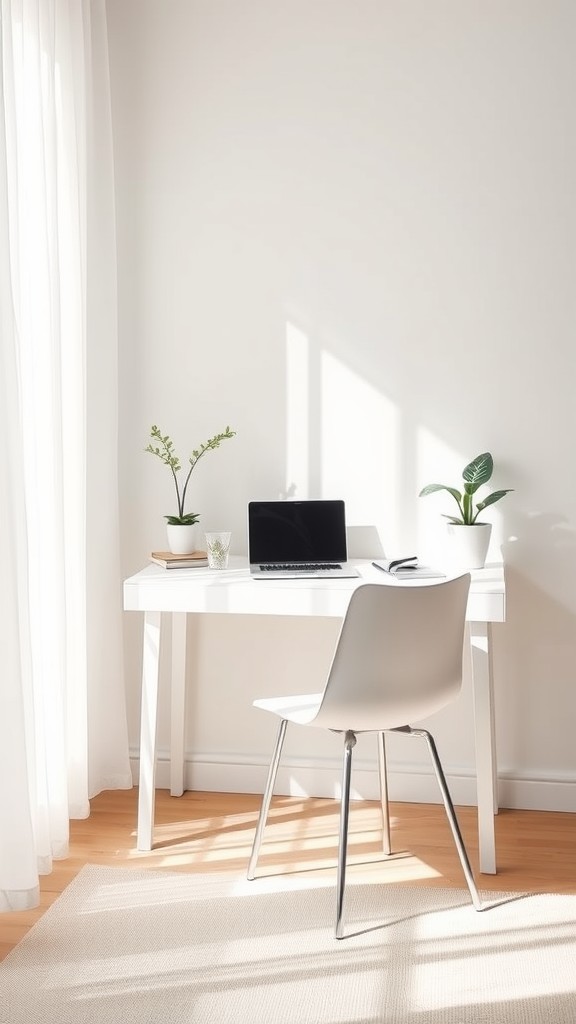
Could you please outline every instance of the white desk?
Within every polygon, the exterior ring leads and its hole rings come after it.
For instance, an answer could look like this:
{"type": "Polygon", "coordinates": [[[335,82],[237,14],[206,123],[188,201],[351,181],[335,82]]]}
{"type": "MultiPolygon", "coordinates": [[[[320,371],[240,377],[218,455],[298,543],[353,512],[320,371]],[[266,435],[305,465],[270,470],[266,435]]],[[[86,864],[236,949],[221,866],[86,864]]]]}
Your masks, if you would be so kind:
{"type": "MultiPolygon", "coordinates": [[[[228,571],[192,570],[165,570],[152,564],[124,582],[124,609],[145,612],[144,624],[138,824],[137,846],[140,851],[152,849],[154,817],[154,797],[161,613],[172,613],[171,742],[171,794],[177,796],[184,792],[185,665],[186,659],[186,613],[195,613],[343,617],[352,591],[362,582],[376,582],[382,585],[426,585],[427,581],[400,584],[372,567],[370,560],[353,561],[360,573],[360,579],[324,580],[257,581],[250,579],[245,558],[232,556],[228,571]]],[[[505,621],[505,591],[503,566],[497,565],[473,571],[467,614],[469,625],[473,687],[480,859],[480,870],[485,873],[496,873],[494,817],[497,809],[491,633],[492,623],[505,621]]]]}

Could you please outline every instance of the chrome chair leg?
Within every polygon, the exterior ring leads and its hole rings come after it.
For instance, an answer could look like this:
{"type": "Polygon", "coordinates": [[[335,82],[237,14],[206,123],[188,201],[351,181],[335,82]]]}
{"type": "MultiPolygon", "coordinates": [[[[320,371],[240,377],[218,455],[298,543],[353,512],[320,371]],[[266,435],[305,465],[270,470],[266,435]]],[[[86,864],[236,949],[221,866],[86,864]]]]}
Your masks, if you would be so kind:
{"type": "Polygon", "coordinates": [[[388,857],[391,853],[391,843],[388,790],[385,736],[384,732],[377,733],[380,789],[382,817],[382,843],[383,853],[388,857]]]}
{"type": "Polygon", "coordinates": [[[410,735],[420,736],[426,739],[441,792],[445,808],[463,871],[474,907],[478,911],[482,910],[482,903],[474,880],[470,863],[464,843],[452,800],[449,792],[444,773],[437,751],[436,745],[432,735],[427,730],[415,729],[410,729],[410,735]]]}
{"type": "Polygon", "coordinates": [[[352,750],[356,743],[356,735],[351,731],[346,731],[344,739],[344,750],[342,776],[339,838],[337,880],[337,907],[335,933],[335,937],[340,940],[343,936],[343,910],[345,883],[350,793],[352,758],[352,750]]]}
{"type": "Polygon", "coordinates": [[[288,723],[286,719],[282,719],[279,725],[275,747],[269,768],[268,775],[259,816],[247,873],[247,880],[254,880],[262,837],[269,810],[275,782],[288,723]]]}

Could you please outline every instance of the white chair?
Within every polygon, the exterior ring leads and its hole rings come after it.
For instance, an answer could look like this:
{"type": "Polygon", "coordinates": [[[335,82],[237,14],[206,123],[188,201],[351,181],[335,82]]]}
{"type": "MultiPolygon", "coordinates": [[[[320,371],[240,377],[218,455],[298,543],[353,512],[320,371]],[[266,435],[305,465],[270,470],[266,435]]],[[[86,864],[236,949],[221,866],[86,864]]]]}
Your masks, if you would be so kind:
{"type": "Polygon", "coordinates": [[[352,752],[358,732],[377,732],[383,828],[383,852],[391,853],[384,732],[393,731],[426,739],[461,864],[474,907],[480,911],[481,903],[434,740],[426,729],[412,728],[408,723],[426,718],[455,699],[461,689],[465,615],[471,575],[464,574],[456,578],[422,585],[363,584],[353,591],[323,692],[316,694],[259,699],[253,704],[280,717],[277,739],[270,765],[247,874],[250,881],[254,876],[288,722],[341,732],[344,740],[337,877],[336,938],[342,938],[352,752]]]}

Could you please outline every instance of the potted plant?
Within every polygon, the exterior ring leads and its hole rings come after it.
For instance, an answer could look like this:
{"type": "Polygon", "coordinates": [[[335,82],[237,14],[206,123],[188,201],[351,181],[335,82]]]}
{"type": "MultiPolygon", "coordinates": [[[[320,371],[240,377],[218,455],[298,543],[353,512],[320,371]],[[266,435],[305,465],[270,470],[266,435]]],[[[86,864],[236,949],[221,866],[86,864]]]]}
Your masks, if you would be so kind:
{"type": "Polygon", "coordinates": [[[480,487],[489,481],[493,472],[493,459],[491,453],[487,452],[479,455],[466,465],[462,473],[463,491],[443,484],[429,484],[420,491],[420,497],[444,490],[451,494],[458,506],[458,514],[448,515],[444,514],[448,521],[448,533],[454,544],[458,546],[458,551],[453,554],[453,559],[459,566],[467,568],[480,568],[484,566],[492,528],[491,524],[477,521],[481,512],[504,497],[512,489],[506,489],[494,491],[481,501],[474,502],[474,496],[480,487]],[[462,530],[462,527],[473,527],[473,530],[462,530]]]}
{"type": "Polygon", "coordinates": [[[184,511],[188,486],[193,471],[200,460],[205,454],[218,448],[223,440],[231,438],[237,433],[228,426],[221,432],[200,445],[199,449],[193,450],[188,460],[189,468],[182,487],[179,483],[178,474],[182,468],[179,457],[174,450],[174,445],[169,435],[163,435],[158,426],[152,425],[150,432],[152,442],[144,449],[160,459],[171,471],[176,491],[177,507],[177,514],[164,516],[167,521],[168,544],[171,551],[178,554],[191,552],[194,547],[193,539],[194,527],[201,513],[184,511]]]}

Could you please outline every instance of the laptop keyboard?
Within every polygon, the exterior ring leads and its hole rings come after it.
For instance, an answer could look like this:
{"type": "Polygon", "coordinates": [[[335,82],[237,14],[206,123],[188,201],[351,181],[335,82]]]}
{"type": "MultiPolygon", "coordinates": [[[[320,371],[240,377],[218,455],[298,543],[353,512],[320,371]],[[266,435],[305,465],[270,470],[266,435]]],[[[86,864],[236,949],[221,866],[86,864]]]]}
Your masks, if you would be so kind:
{"type": "Polygon", "coordinates": [[[340,563],[296,563],[294,564],[280,563],[278,564],[270,564],[260,565],[261,571],[289,571],[312,572],[330,569],[342,569],[340,563]]]}

